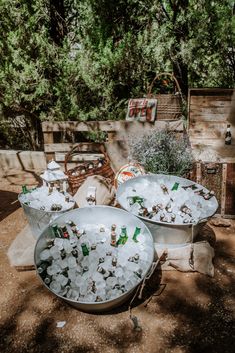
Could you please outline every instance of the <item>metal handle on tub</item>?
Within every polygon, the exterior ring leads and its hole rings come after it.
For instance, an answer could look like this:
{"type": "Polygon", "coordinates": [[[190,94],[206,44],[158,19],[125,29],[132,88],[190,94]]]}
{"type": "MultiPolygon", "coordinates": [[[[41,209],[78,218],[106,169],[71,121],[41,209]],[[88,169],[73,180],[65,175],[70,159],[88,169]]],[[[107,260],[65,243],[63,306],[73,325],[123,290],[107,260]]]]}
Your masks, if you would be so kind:
{"type": "Polygon", "coordinates": [[[167,251],[165,248],[162,253],[159,258],[158,258],[156,262],[153,262],[151,267],[150,269],[144,278],[142,284],[140,286],[140,291],[138,297],[138,299],[142,299],[142,294],[145,284],[146,280],[149,280],[152,275],[160,262],[161,261],[167,256],[167,251]]]}

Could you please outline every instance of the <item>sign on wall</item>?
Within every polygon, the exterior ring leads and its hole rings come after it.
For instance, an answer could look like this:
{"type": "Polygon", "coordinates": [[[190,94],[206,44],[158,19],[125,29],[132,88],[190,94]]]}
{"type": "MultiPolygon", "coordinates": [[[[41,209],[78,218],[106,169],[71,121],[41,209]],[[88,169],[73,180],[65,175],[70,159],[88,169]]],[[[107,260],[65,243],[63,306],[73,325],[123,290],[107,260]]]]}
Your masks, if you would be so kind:
{"type": "Polygon", "coordinates": [[[146,122],[144,121],[154,122],[156,117],[157,103],[157,99],[152,99],[143,98],[139,99],[130,99],[128,103],[128,109],[127,111],[126,120],[130,121],[134,121],[136,121],[134,120],[146,122]]]}

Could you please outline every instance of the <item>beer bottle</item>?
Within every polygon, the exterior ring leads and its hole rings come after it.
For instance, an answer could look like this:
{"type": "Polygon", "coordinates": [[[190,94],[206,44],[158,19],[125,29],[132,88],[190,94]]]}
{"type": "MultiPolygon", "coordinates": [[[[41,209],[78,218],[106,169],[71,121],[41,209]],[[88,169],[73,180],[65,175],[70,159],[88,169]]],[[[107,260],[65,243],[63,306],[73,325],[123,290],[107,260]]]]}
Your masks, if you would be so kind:
{"type": "Polygon", "coordinates": [[[111,231],[115,231],[116,229],[116,224],[112,224],[111,229],[111,231]]]}
{"type": "Polygon", "coordinates": [[[122,226],[121,229],[121,233],[119,238],[117,242],[117,245],[122,245],[120,244],[124,245],[127,242],[128,238],[127,233],[126,226],[122,226]]]}
{"type": "Polygon", "coordinates": [[[44,263],[41,263],[37,269],[39,274],[43,273],[47,268],[49,265],[47,262],[42,262],[44,263]]]}
{"type": "Polygon", "coordinates": [[[140,227],[136,227],[132,238],[134,242],[138,242],[138,239],[137,238],[141,231],[141,228],[140,227]]]}
{"type": "Polygon", "coordinates": [[[44,280],[44,283],[47,285],[49,285],[52,280],[52,276],[47,275],[44,280]]]}
{"type": "Polygon", "coordinates": [[[164,194],[169,194],[168,187],[167,189],[166,185],[162,184],[160,186],[164,194]]]}
{"type": "Polygon", "coordinates": [[[76,259],[78,256],[78,251],[75,249],[74,248],[71,252],[71,253],[76,259]]]}
{"type": "Polygon", "coordinates": [[[102,274],[105,274],[106,270],[101,266],[98,266],[97,269],[98,272],[102,274]]]}
{"type": "Polygon", "coordinates": [[[178,182],[175,182],[171,190],[174,191],[178,190],[179,184],[178,182]]]}
{"type": "Polygon", "coordinates": [[[112,266],[116,267],[117,265],[117,258],[118,257],[114,256],[112,258],[112,266]]]}
{"type": "Polygon", "coordinates": [[[62,233],[59,228],[57,224],[53,224],[51,228],[52,228],[53,235],[58,238],[62,238],[62,233]]]}
{"type": "Polygon", "coordinates": [[[83,256],[88,256],[89,255],[89,251],[87,245],[84,243],[81,244],[83,256]]]}
{"type": "Polygon", "coordinates": [[[181,187],[185,190],[189,189],[196,190],[198,188],[195,184],[191,184],[187,186],[183,186],[181,187]]]}
{"type": "Polygon", "coordinates": [[[71,220],[70,219],[67,223],[71,228],[76,227],[76,224],[71,220]]]}
{"type": "Polygon", "coordinates": [[[96,244],[95,243],[91,244],[90,250],[91,249],[92,250],[96,250],[96,244]]]}
{"type": "Polygon", "coordinates": [[[69,235],[66,225],[62,225],[61,227],[62,235],[63,233],[63,238],[64,238],[68,239],[69,237],[69,235]]]}
{"type": "Polygon", "coordinates": [[[165,209],[168,213],[172,213],[172,210],[171,201],[169,201],[166,206],[165,209]]]}
{"type": "Polygon", "coordinates": [[[157,206],[153,205],[155,206],[152,206],[152,210],[149,215],[150,220],[151,219],[158,213],[159,209],[158,210],[157,206]]]}
{"type": "Polygon", "coordinates": [[[210,200],[214,195],[215,197],[215,192],[213,191],[209,191],[209,193],[208,193],[203,196],[205,200],[210,200]]]}
{"type": "Polygon", "coordinates": [[[232,139],[230,125],[231,124],[227,124],[227,128],[225,138],[225,145],[231,145],[232,139]]]}
{"type": "Polygon", "coordinates": [[[143,217],[149,217],[150,215],[150,214],[147,208],[145,208],[147,207],[143,208],[143,217]]]}
{"type": "Polygon", "coordinates": [[[25,194],[29,193],[31,191],[28,190],[26,185],[23,185],[22,188],[22,193],[25,194]]]}
{"type": "Polygon", "coordinates": [[[110,245],[115,247],[116,245],[117,240],[116,239],[116,232],[115,231],[111,231],[111,238],[110,245]]]}
{"type": "Polygon", "coordinates": [[[75,236],[79,237],[78,231],[76,227],[76,224],[71,220],[70,219],[67,223],[70,227],[74,235],[77,235],[75,236]]]}
{"type": "Polygon", "coordinates": [[[132,197],[128,197],[129,201],[129,205],[131,206],[135,203],[138,203],[142,208],[143,206],[144,198],[143,198],[139,196],[130,196],[132,197]]]}

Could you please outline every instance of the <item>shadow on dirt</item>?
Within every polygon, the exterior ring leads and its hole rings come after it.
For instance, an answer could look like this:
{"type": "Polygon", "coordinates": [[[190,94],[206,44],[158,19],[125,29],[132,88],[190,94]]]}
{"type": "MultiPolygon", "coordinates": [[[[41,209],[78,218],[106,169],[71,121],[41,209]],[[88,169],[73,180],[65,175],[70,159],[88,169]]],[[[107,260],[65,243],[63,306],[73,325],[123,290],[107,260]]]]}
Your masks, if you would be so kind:
{"type": "Polygon", "coordinates": [[[12,213],[16,211],[20,206],[20,204],[18,200],[18,195],[17,193],[8,191],[0,190],[0,222],[12,213]]]}
{"type": "MultiPolygon", "coordinates": [[[[162,293],[164,286],[160,286],[162,271],[156,271],[144,290],[142,300],[136,298],[132,307],[141,307],[139,311],[143,321],[145,310],[147,319],[156,324],[156,335],[147,333],[151,325],[149,321],[143,322],[143,331],[138,332],[134,330],[127,311],[130,301],[118,308],[103,315],[85,314],[77,311],[56,298],[41,285],[33,285],[29,282],[22,282],[18,289],[22,294],[16,298],[12,297],[11,302],[7,304],[9,310],[7,319],[0,321],[0,351],[4,353],[53,353],[57,351],[69,353],[84,353],[89,352],[98,353],[110,350],[125,353],[132,353],[134,346],[146,353],[150,353],[146,345],[146,334],[148,340],[152,341],[152,348],[151,353],[234,353],[234,339],[235,325],[233,313],[234,273],[235,260],[225,252],[220,252],[221,247],[226,248],[226,239],[216,241],[215,277],[211,278],[204,275],[194,274],[190,277],[192,281],[192,288],[189,296],[182,290],[178,290],[181,282],[176,280],[186,275],[175,277],[175,285],[167,287],[162,293]],[[32,329],[28,334],[22,326],[22,315],[31,314],[40,319],[32,323],[32,329]],[[175,324],[168,330],[164,332],[164,326],[159,329],[162,320],[167,321],[171,317],[175,324]],[[68,321],[63,329],[56,329],[56,321],[62,318],[68,321]],[[50,309],[45,309],[38,303],[42,297],[46,307],[49,303],[50,309]],[[115,324],[113,330],[105,323],[106,319],[115,324]],[[117,315],[113,315],[126,311],[126,320],[117,315]],[[83,338],[79,330],[86,334],[90,339],[83,338]],[[73,328],[78,326],[78,333],[74,334],[73,328]],[[146,310],[144,305],[150,301],[146,310]],[[79,318],[80,326],[76,323],[79,318]]],[[[190,281],[183,284],[189,286],[190,281]]]]}

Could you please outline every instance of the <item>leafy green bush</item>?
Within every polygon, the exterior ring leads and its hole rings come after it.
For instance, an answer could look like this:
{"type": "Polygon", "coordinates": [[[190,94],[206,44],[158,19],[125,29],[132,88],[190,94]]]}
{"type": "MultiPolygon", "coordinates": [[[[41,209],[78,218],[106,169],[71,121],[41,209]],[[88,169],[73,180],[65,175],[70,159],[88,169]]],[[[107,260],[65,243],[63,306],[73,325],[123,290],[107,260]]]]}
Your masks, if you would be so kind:
{"type": "Polygon", "coordinates": [[[177,136],[174,132],[166,130],[156,131],[142,137],[133,139],[130,144],[130,153],[132,158],[140,163],[144,167],[147,172],[155,173],[172,174],[180,176],[186,176],[192,166],[193,160],[192,154],[187,139],[183,136],[177,136]]]}

